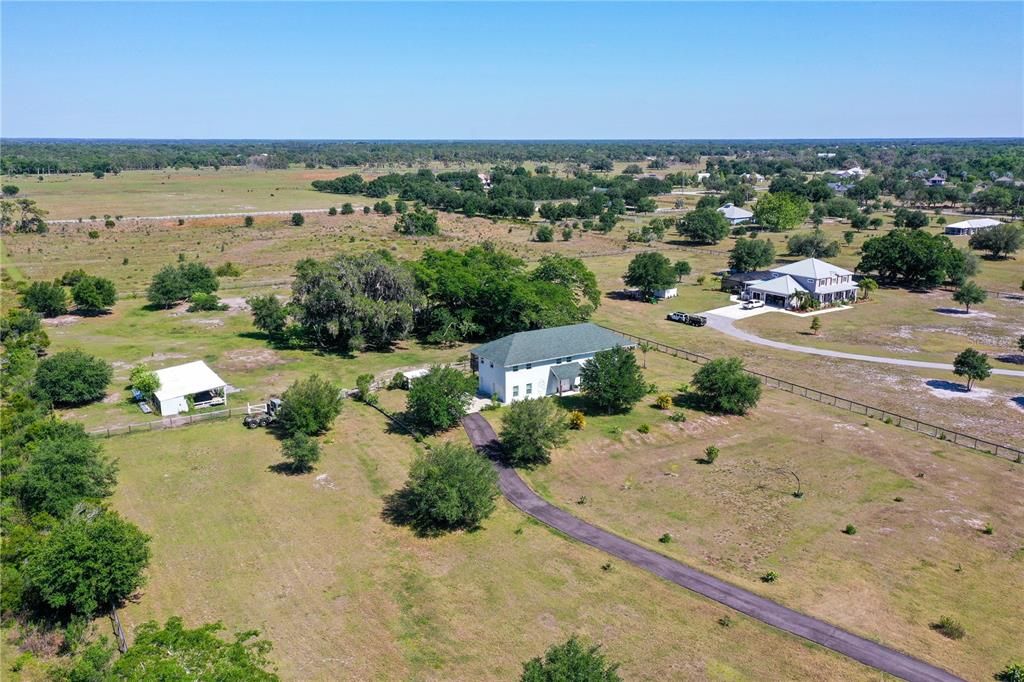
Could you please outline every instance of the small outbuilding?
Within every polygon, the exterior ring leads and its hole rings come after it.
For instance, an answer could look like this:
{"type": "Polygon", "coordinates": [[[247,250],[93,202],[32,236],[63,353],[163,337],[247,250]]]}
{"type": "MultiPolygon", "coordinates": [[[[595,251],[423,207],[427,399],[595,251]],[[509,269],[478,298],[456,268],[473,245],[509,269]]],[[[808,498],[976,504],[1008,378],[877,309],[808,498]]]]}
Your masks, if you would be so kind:
{"type": "Polygon", "coordinates": [[[746,210],[736,206],[732,203],[726,203],[716,210],[723,215],[730,224],[735,225],[741,224],[750,221],[754,215],[751,211],[746,210]]]}
{"type": "Polygon", "coordinates": [[[945,234],[950,235],[972,235],[1002,224],[1000,221],[989,218],[980,218],[976,219],[970,219],[949,224],[945,228],[945,234]]]}
{"type": "Polygon", "coordinates": [[[201,360],[154,371],[160,382],[160,387],[153,393],[161,416],[171,416],[190,411],[189,401],[191,399],[194,409],[216,405],[226,405],[226,382],[222,379],[201,360]]]}

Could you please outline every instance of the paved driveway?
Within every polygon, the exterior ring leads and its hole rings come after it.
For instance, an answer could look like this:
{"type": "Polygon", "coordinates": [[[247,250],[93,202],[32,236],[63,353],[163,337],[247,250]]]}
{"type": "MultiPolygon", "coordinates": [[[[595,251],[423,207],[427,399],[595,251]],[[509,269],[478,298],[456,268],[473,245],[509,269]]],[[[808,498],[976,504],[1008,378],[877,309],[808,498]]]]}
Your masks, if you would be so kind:
{"type": "MultiPolygon", "coordinates": [[[[771,340],[737,328],[734,324],[735,318],[719,314],[715,311],[710,311],[706,314],[708,321],[708,326],[733,337],[755,344],[795,352],[835,358],[878,363],[916,368],[933,369],[952,372],[954,366],[951,364],[858,354],[804,346],[771,340]]],[[[991,370],[993,375],[1020,377],[1024,378],[1024,371],[995,368],[991,370]]]]}
{"type": "Polygon", "coordinates": [[[728,306],[718,308],[701,313],[703,315],[711,316],[712,315],[729,319],[744,319],[771,312],[777,312],[776,309],[766,305],[758,308],[744,310],[739,302],[728,306]]]}
{"type": "Polygon", "coordinates": [[[501,447],[493,428],[480,413],[465,416],[463,425],[473,445],[491,459],[499,475],[499,487],[507,500],[526,514],[580,541],[640,567],[676,584],[777,628],[804,638],[879,670],[912,682],[957,682],[961,679],[946,671],[877,643],[852,634],[825,622],[792,610],[589,524],[544,501],[521,479],[516,471],[497,462],[501,447]]]}

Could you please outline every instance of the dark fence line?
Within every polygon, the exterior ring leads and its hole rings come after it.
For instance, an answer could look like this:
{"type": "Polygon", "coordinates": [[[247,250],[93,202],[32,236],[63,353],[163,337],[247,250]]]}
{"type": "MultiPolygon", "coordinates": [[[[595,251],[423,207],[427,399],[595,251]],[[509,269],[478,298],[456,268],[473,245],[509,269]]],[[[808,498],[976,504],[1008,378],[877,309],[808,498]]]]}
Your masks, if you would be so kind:
{"type": "MultiPolygon", "coordinates": [[[[1007,459],[1017,463],[1024,463],[1024,450],[933,424],[878,407],[797,384],[753,370],[747,369],[748,373],[758,378],[764,385],[791,393],[801,397],[878,420],[938,439],[1007,459]]],[[[714,358],[608,327],[609,329],[639,343],[649,344],[653,350],[684,359],[697,364],[705,364],[714,358]]]]}
{"type": "MultiPolygon", "coordinates": [[[[1020,292],[1010,292],[991,290],[984,290],[986,294],[995,298],[1003,298],[1011,300],[1020,300],[1024,301],[1024,289],[1020,292]]],[[[955,292],[958,288],[948,285],[943,285],[937,288],[943,291],[950,292],[955,292]]]]}
{"type": "Polygon", "coordinates": [[[237,416],[242,416],[249,413],[249,407],[236,407],[225,409],[188,415],[179,415],[171,416],[158,420],[136,423],[111,425],[95,428],[86,432],[90,435],[96,437],[107,437],[137,433],[158,431],[186,426],[197,423],[222,419],[226,419],[237,416]]]}

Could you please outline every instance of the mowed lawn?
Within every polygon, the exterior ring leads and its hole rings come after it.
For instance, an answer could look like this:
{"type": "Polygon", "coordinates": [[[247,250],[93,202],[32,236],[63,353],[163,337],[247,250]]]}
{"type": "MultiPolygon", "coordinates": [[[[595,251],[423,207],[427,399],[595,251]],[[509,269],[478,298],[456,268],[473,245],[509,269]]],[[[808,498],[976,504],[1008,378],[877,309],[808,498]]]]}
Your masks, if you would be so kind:
{"type": "MultiPolygon", "coordinates": [[[[111,504],[152,536],[153,557],[140,601],[123,609],[122,618],[129,632],[143,620],[181,614],[190,625],[221,619],[231,629],[259,628],[274,644],[273,658],[285,680],[454,680],[515,679],[522,662],[574,633],[601,643],[627,679],[755,680],[774,679],[877,679],[879,675],[844,658],[768,628],[615,560],[606,571],[607,556],[536,525],[503,502],[480,531],[424,540],[381,520],[382,498],[402,485],[417,447],[410,437],[389,433],[383,416],[350,401],[324,441],[324,458],[313,473],[290,477],[268,469],[279,460],[279,443],[265,430],[246,431],[237,421],[211,423],[165,432],[118,437],[104,441],[108,452],[120,460],[119,485],[111,504]],[[717,623],[727,614],[734,620],[730,628],[717,623]]],[[[457,430],[449,438],[466,440],[457,430]]]]}
{"type": "MultiPolygon", "coordinates": [[[[529,483],[550,501],[598,525],[785,604],[947,668],[969,679],[989,679],[1006,661],[1024,654],[1020,637],[1024,616],[1017,598],[1024,569],[1024,507],[1007,501],[1019,499],[1024,483],[1024,467],[770,390],[757,408],[746,417],[716,416],[685,408],[686,422],[674,422],[647,397],[629,416],[590,416],[584,431],[572,435],[568,445],[554,453],[552,463],[528,473],[529,483]],[[961,621],[968,634],[962,641],[947,640],[929,627],[945,614],[961,621]],[[714,465],[698,463],[709,444],[722,452],[714,465]],[[782,577],[772,585],[759,578],[771,569],[782,577]],[[848,523],[856,527],[853,536],[842,532],[848,523]],[[804,497],[796,500],[797,477],[804,497]],[[672,541],[658,542],[666,532],[672,541]],[[650,434],[637,430],[647,423],[650,434]]],[[[665,393],[690,379],[689,363],[649,352],[647,376],[665,393]]]]}

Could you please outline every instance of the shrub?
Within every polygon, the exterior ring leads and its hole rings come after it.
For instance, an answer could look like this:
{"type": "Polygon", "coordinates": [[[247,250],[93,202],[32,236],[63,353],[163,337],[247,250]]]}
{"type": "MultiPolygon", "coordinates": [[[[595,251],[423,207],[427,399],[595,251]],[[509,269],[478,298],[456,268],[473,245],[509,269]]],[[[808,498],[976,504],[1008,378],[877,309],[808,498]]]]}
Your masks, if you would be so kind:
{"type": "Polygon", "coordinates": [[[542,225],[536,230],[535,237],[538,242],[552,242],[554,237],[553,229],[547,225],[542,225]]]}
{"type": "Polygon", "coordinates": [[[318,441],[300,432],[282,441],[282,456],[290,462],[291,469],[296,472],[306,472],[312,469],[313,465],[319,461],[321,455],[318,441]]]}
{"type": "Polygon", "coordinates": [[[642,423],[637,427],[637,431],[642,434],[648,434],[650,431],[650,426],[646,423],[642,423]]]}
{"type": "Polygon", "coordinates": [[[160,386],[160,381],[158,376],[143,365],[138,365],[132,368],[130,375],[130,383],[133,388],[139,391],[146,396],[152,395],[160,386]]]}
{"type": "Polygon", "coordinates": [[[48,318],[58,316],[67,313],[67,293],[58,282],[32,282],[22,294],[22,304],[30,310],[48,318]]]}
{"type": "Polygon", "coordinates": [[[1024,682],[1024,663],[1015,662],[1011,662],[993,677],[999,682],[1024,682]]]}
{"type": "Polygon", "coordinates": [[[851,536],[857,534],[857,528],[852,524],[847,524],[845,528],[843,529],[843,533],[851,536]]]}
{"type": "Polygon", "coordinates": [[[72,287],[88,275],[83,269],[75,269],[73,270],[67,271],[60,277],[60,284],[65,286],[72,287]]]}
{"type": "Polygon", "coordinates": [[[105,311],[114,305],[116,301],[116,290],[114,284],[108,279],[86,275],[80,278],[72,290],[72,298],[79,311],[88,314],[93,314],[105,311]]]}
{"type": "Polygon", "coordinates": [[[570,241],[573,236],[573,229],[567,226],[562,229],[561,234],[563,241],[570,241]]]}
{"type": "Polygon", "coordinates": [[[219,266],[218,266],[214,272],[217,277],[241,277],[242,271],[240,267],[230,261],[229,261],[219,266]]]}
{"type": "Polygon", "coordinates": [[[304,218],[303,214],[297,212],[292,214],[291,219],[291,225],[296,226],[302,226],[304,223],[304,218]]]}
{"type": "Polygon", "coordinates": [[[550,451],[566,442],[566,431],[568,426],[565,412],[549,397],[514,402],[503,416],[501,434],[501,440],[508,463],[512,466],[530,467],[540,464],[547,464],[550,460],[550,451]]]}
{"type": "Polygon", "coordinates": [[[611,350],[599,352],[583,366],[580,375],[582,392],[592,404],[608,413],[629,411],[647,392],[647,384],[632,352],[622,347],[617,347],[611,350]]]}
{"type": "Polygon", "coordinates": [[[176,266],[165,266],[154,276],[147,291],[147,299],[152,305],[167,308],[180,301],[186,300],[196,293],[212,293],[217,290],[219,286],[217,278],[212,269],[201,263],[181,263],[176,266]]]}
{"type": "Polygon", "coordinates": [[[958,640],[962,639],[966,633],[962,624],[958,621],[949,616],[943,616],[936,622],[931,624],[931,628],[949,639],[958,640]]]}
{"type": "Polygon", "coordinates": [[[105,228],[111,228],[115,227],[116,223],[113,219],[106,219],[104,223],[105,228]]]}
{"type": "Polygon", "coordinates": [[[674,412],[669,418],[671,421],[679,423],[685,422],[687,418],[685,413],[680,410],[674,412]]]}
{"type": "Polygon", "coordinates": [[[767,583],[773,583],[777,581],[781,577],[775,570],[770,570],[761,576],[761,581],[767,583]]]}
{"type": "Polygon", "coordinates": [[[341,215],[350,215],[354,213],[354,206],[350,203],[347,202],[342,205],[341,210],[341,215]]]}
{"type": "Polygon", "coordinates": [[[278,422],[286,434],[293,435],[300,433],[311,436],[327,431],[342,409],[342,400],[339,388],[329,381],[314,374],[305,379],[296,381],[284,392],[278,422]]]}
{"type": "Polygon", "coordinates": [[[373,393],[371,387],[375,375],[369,373],[359,374],[356,380],[356,385],[358,392],[358,396],[359,400],[369,405],[373,405],[377,404],[378,400],[377,396],[373,393]]]}
{"type": "Polygon", "coordinates": [[[226,310],[228,306],[222,304],[219,299],[215,294],[198,292],[193,294],[189,299],[190,304],[188,308],[188,312],[196,312],[209,311],[226,310]]]}
{"type": "Polygon", "coordinates": [[[702,461],[706,464],[713,464],[716,460],[720,453],[719,449],[716,446],[712,445],[707,447],[704,451],[704,457],[702,461]]]}
{"type": "Polygon", "coordinates": [[[423,534],[435,534],[451,530],[475,528],[493,512],[498,491],[496,472],[486,458],[482,457],[470,446],[451,443],[444,443],[417,457],[411,467],[407,484],[401,496],[406,507],[402,510],[415,530],[423,534]]]}
{"type": "Polygon", "coordinates": [[[104,398],[106,388],[112,377],[112,367],[104,361],[78,350],[70,350],[58,353],[40,362],[36,374],[36,388],[48,399],[58,406],[76,406],[104,398]]]}
{"type": "Polygon", "coordinates": [[[398,372],[392,376],[387,385],[387,390],[406,390],[409,386],[409,380],[402,372],[398,372]]]}
{"type": "Polygon", "coordinates": [[[986,523],[985,527],[983,528],[982,533],[988,535],[993,535],[994,533],[994,528],[991,523],[986,523]]]}
{"type": "Polygon", "coordinates": [[[669,533],[665,533],[659,537],[658,542],[664,544],[668,544],[672,541],[672,537],[669,533]]]}
{"type": "Polygon", "coordinates": [[[730,615],[725,615],[717,620],[717,623],[722,627],[726,628],[731,627],[734,622],[730,615]]]}
{"type": "Polygon", "coordinates": [[[568,425],[570,429],[577,430],[581,430],[585,428],[586,423],[586,419],[583,413],[577,410],[572,410],[568,416],[568,425]]]}
{"type": "Polygon", "coordinates": [[[756,377],[745,372],[740,358],[718,358],[702,366],[693,377],[692,383],[703,404],[709,409],[728,414],[744,414],[756,405],[761,396],[762,390],[760,382],[756,377]]]}
{"type": "Polygon", "coordinates": [[[247,227],[252,227],[254,224],[255,220],[253,216],[249,215],[250,216],[245,216],[244,221],[244,226],[247,227]]]}
{"type": "MultiPolygon", "coordinates": [[[[552,682],[556,681],[605,682],[621,682],[617,663],[607,663],[598,646],[584,647],[574,635],[566,643],[550,647],[543,658],[537,657],[524,664],[520,682],[552,682]]],[[[611,565],[607,564],[601,568],[610,571],[611,565]]]]}
{"type": "Polygon", "coordinates": [[[336,207],[331,207],[329,208],[328,213],[329,216],[336,216],[338,212],[336,207]]]}
{"type": "Polygon", "coordinates": [[[445,430],[455,426],[464,415],[476,387],[475,379],[451,367],[433,366],[428,373],[411,384],[407,400],[407,412],[415,422],[432,431],[445,430]]]}

